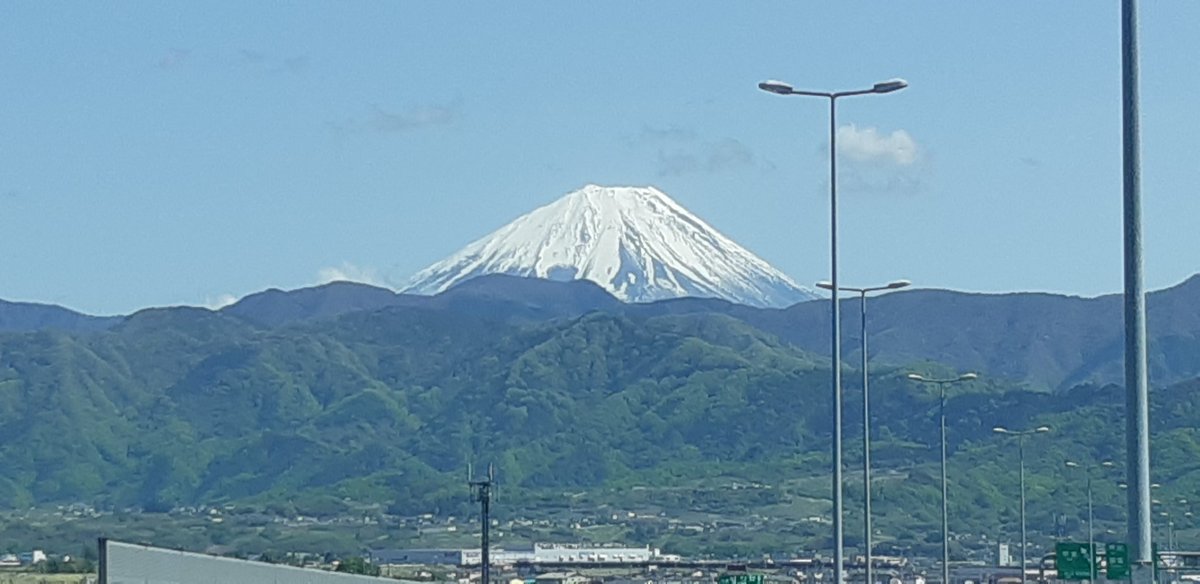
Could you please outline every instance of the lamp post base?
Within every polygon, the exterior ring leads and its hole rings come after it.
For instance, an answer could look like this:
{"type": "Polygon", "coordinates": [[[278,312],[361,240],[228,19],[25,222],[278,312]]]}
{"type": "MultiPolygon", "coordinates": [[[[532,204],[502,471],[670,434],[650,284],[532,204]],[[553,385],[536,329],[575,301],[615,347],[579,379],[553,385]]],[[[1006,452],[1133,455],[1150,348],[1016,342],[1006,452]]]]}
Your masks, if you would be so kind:
{"type": "Polygon", "coordinates": [[[1155,571],[1153,565],[1141,564],[1130,564],[1130,584],[1155,584],[1155,571]]]}

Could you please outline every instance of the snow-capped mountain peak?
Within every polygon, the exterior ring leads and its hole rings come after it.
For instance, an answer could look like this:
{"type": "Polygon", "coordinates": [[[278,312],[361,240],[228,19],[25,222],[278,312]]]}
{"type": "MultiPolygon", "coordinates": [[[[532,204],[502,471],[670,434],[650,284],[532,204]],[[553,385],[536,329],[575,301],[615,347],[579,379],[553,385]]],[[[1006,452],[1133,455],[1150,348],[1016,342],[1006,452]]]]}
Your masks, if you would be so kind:
{"type": "Polygon", "coordinates": [[[687,296],[723,298],[740,304],[781,307],[815,296],[683,208],[663,192],[653,187],[607,187],[589,185],[527,214],[413,276],[404,292],[433,295],[469,278],[485,274],[496,273],[561,280],[584,279],[594,281],[625,302],[642,302],[687,296]]]}

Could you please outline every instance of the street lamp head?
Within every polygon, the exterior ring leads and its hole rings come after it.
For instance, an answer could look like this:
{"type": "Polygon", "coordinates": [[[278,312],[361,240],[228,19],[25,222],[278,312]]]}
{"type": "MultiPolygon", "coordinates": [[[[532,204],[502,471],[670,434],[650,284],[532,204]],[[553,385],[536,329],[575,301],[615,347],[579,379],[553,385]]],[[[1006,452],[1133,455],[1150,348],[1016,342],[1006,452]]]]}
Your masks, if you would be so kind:
{"type": "Polygon", "coordinates": [[[1081,465],[1072,461],[1065,461],[1065,466],[1069,468],[1077,468],[1081,465]]]}
{"type": "Polygon", "coordinates": [[[1112,468],[1116,466],[1114,462],[1110,461],[1105,461],[1101,463],[1101,466],[1109,468],[1112,468]]]}
{"type": "Polygon", "coordinates": [[[956,379],[959,381],[965,381],[976,380],[979,376],[975,373],[967,373],[961,375],[956,379]]]}
{"type": "Polygon", "coordinates": [[[793,93],[794,89],[791,85],[781,81],[773,80],[767,80],[758,84],[758,86],[761,90],[781,95],[789,95],[793,93]]]}
{"type": "Polygon", "coordinates": [[[888,283],[886,286],[887,289],[898,289],[907,287],[911,285],[911,282],[907,280],[899,280],[888,283]]]}
{"type": "Polygon", "coordinates": [[[815,284],[818,288],[829,290],[833,290],[833,286],[831,282],[827,281],[820,281],[815,284]]]}
{"type": "Polygon", "coordinates": [[[994,427],[992,432],[999,434],[1008,434],[1009,430],[1003,427],[994,427]]]}
{"type": "Polygon", "coordinates": [[[1037,428],[1036,427],[1035,432],[1039,433],[1043,433],[1050,432],[1051,428],[1047,426],[1041,426],[1037,428]]]}
{"type": "Polygon", "coordinates": [[[906,375],[907,379],[914,381],[922,381],[920,382],[926,381],[926,378],[918,374],[914,373],[910,373],[906,375]]]}
{"type": "Polygon", "coordinates": [[[897,91],[906,88],[908,85],[907,81],[897,78],[876,83],[872,89],[872,93],[882,94],[897,91]]]}

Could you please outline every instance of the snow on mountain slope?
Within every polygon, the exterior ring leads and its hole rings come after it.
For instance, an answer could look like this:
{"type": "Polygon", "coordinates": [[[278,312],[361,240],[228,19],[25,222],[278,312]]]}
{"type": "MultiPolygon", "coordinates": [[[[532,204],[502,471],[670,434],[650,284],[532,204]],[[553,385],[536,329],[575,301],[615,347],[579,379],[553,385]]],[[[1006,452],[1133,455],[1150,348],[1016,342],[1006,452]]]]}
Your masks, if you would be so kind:
{"type": "Polygon", "coordinates": [[[529,213],[414,275],[403,292],[434,295],[460,282],[482,274],[497,273],[560,280],[585,279],[593,281],[626,302],[643,302],[688,296],[721,298],[737,303],[762,307],[781,307],[816,297],[812,292],[795,284],[785,275],[723,235],[654,187],[605,187],[589,185],[529,213]]]}

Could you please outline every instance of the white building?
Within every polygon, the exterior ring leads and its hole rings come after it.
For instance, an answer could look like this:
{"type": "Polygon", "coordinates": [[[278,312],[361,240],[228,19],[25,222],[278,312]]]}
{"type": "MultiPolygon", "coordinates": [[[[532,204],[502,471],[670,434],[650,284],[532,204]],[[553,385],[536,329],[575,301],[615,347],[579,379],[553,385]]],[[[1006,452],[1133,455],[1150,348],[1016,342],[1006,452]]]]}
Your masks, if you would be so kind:
{"type": "MultiPolygon", "coordinates": [[[[493,548],[490,553],[490,562],[494,565],[530,564],[543,565],[591,565],[646,564],[664,560],[657,549],[647,547],[603,546],[576,544],[557,544],[535,543],[527,548],[505,549],[493,548]]],[[[427,564],[473,566],[481,564],[481,553],[478,548],[465,549],[372,550],[371,555],[372,562],[380,565],[427,564]]]]}

